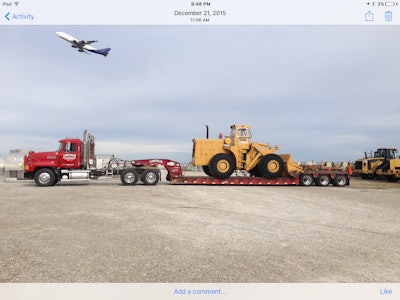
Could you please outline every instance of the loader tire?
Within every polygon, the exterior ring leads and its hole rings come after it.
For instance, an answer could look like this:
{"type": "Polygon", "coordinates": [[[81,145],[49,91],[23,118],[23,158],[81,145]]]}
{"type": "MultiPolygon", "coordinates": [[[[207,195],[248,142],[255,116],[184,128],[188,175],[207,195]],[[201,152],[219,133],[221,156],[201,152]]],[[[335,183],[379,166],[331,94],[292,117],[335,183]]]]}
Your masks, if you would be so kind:
{"type": "Polygon", "coordinates": [[[55,183],[57,178],[55,173],[52,169],[46,168],[42,168],[44,169],[40,169],[34,173],[34,180],[37,185],[41,187],[46,186],[53,186],[55,183]]]}
{"type": "Polygon", "coordinates": [[[202,166],[203,171],[206,175],[211,176],[213,176],[211,174],[208,166],[202,166]]]}
{"type": "Polygon", "coordinates": [[[282,159],[279,155],[273,154],[268,154],[270,155],[263,156],[260,160],[257,166],[260,173],[261,177],[272,179],[273,179],[277,178],[281,176],[284,170],[284,163],[282,159]]]}
{"type": "Polygon", "coordinates": [[[249,170],[250,175],[254,177],[261,177],[260,171],[259,170],[257,166],[253,168],[254,169],[249,170]]]}
{"type": "Polygon", "coordinates": [[[226,179],[230,177],[235,169],[235,160],[231,155],[225,154],[221,153],[223,154],[218,154],[211,158],[209,165],[209,169],[211,176],[212,176],[219,179],[226,179]]]}
{"type": "Polygon", "coordinates": [[[133,169],[126,169],[122,171],[120,176],[122,184],[125,185],[135,185],[137,182],[139,178],[138,173],[133,169]]]}
{"type": "Polygon", "coordinates": [[[160,176],[159,175],[157,171],[148,169],[149,170],[146,170],[142,173],[141,178],[142,182],[146,185],[156,185],[159,181],[160,176]]]}

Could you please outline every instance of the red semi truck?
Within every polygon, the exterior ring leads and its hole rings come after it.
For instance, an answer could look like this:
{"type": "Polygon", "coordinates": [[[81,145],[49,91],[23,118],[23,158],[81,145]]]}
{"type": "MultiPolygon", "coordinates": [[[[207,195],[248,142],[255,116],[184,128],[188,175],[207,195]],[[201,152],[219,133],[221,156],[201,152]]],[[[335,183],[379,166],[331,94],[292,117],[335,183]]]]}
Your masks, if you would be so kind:
{"type": "Polygon", "coordinates": [[[33,179],[38,186],[53,186],[59,182],[88,180],[97,179],[100,177],[112,177],[116,173],[120,174],[121,182],[126,185],[134,185],[140,180],[146,185],[154,185],[158,183],[160,179],[160,170],[157,166],[161,165],[166,168],[170,176],[182,176],[182,170],[179,163],[169,160],[146,160],[124,161],[113,158],[104,165],[97,160],[94,152],[95,148],[94,136],[85,130],[82,140],[75,138],[65,138],[59,141],[59,146],[56,151],[48,152],[38,152],[30,151],[24,158],[24,178],[33,179]]]}

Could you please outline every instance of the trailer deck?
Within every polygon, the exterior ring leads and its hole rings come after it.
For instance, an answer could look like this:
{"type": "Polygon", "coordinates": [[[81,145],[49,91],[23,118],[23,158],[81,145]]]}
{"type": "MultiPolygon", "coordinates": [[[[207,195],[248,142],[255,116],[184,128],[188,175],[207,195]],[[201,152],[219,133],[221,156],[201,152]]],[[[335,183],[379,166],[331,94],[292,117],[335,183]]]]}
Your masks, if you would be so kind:
{"type": "Polygon", "coordinates": [[[218,179],[213,177],[199,176],[179,176],[177,177],[171,178],[171,183],[175,184],[212,185],[257,185],[261,186],[270,185],[284,186],[293,185],[295,186],[300,184],[299,178],[285,178],[269,179],[258,177],[232,177],[225,179],[218,179]]]}

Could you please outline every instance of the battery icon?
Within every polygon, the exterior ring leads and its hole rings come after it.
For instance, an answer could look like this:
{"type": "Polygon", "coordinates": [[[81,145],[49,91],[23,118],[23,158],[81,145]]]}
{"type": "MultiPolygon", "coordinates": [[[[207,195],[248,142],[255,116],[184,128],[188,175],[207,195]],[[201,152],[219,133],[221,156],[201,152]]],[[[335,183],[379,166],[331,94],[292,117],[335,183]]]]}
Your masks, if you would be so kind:
{"type": "Polygon", "coordinates": [[[392,12],[390,11],[386,11],[385,14],[385,21],[389,22],[392,21],[392,12]]]}
{"type": "Polygon", "coordinates": [[[385,6],[394,6],[397,4],[395,2],[389,1],[387,2],[385,2],[385,6]]]}

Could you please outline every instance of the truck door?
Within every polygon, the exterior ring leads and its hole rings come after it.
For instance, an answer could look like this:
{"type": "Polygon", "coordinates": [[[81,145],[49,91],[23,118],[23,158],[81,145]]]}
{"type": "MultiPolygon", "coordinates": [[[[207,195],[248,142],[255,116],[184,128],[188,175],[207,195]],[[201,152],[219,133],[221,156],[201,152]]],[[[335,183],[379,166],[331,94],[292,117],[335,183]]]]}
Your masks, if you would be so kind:
{"type": "Polygon", "coordinates": [[[74,169],[78,169],[80,166],[80,151],[79,147],[80,147],[77,142],[74,142],[66,141],[63,146],[62,149],[59,154],[60,160],[60,164],[58,165],[62,168],[74,169]]]}

